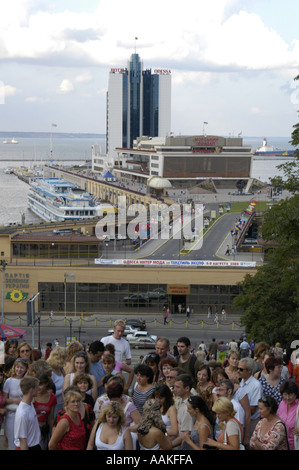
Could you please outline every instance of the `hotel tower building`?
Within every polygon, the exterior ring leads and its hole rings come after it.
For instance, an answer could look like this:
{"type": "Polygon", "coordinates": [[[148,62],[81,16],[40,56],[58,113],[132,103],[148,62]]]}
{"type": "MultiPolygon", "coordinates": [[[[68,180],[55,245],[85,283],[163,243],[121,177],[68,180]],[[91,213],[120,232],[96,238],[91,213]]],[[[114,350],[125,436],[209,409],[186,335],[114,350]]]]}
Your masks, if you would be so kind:
{"type": "Polygon", "coordinates": [[[143,64],[138,54],[133,53],[125,68],[111,68],[109,75],[109,80],[107,96],[106,151],[108,157],[116,157],[115,148],[132,148],[134,140],[140,136],[159,137],[165,137],[170,134],[171,124],[171,71],[163,69],[149,69],[143,70],[143,64]]]}

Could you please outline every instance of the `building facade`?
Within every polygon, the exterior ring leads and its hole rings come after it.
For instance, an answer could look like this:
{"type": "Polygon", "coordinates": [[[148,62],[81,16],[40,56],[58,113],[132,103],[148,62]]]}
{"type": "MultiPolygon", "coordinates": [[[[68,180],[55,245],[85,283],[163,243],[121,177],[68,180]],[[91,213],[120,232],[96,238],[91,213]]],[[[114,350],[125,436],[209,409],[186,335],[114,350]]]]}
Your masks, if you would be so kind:
{"type": "MultiPolygon", "coordinates": [[[[162,314],[164,304],[169,306],[173,314],[180,312],[180,307],[192,306],[194,313],[206,314],[210,306],[215,313],[223,308],[229,313],[241,313],[234,309],[233,300],[240,292],[239,284],[248,273],[255,275],[256,268],[243,266],[221,267],[222,264],[191,267],[185,264],[166,266],[160,261],[151,266],[129,261],[130,253],[126,253],[126,263],[114,264],[111,259],[105,264],[96,264],[98,256],[105,256],[105,243],[92,234],[92,227],[88,227],[88,233],[54,234],[46,223],[27,227],[23,226],[0,229],[0,250],[2,258],[7,264],[2,273],[2,281],[0,291],[5,315],[10,314],[26,314],[28,300],[39,292],[39,303],[36,307],[43,315],[52,312],[63,314],[95,313],[116,314],[125,317],[132,312],[144,315],[148,313],[162,314]]],[[[80,232],[84,232],[84,226],[80,222],[80,232]]],[[[77,224],[74,229],[79,229],[77,224]]]]}
{"type": "Polygon", "coordinates": [[[149,178],[154,177],[167,178],[174,187],[181,185],[185,187],[207,180],[211,180],[215,186],[219,186],[232,188],[236,186],[236,182],[241,179],[247,184],[251,177],[251,166],[252,156],[251,147],[243,146],[242,138],[228,138],[212,135],[193,135],[185,136],[166,137],[163,141],[159,138],[155,139],[141,138],[137,140],[133,148],[117,148],[118,160],[123,165],[115,166],[114,173],[119,178],[125,177],[134,179],[146,185],[149,178]]]}
{"type": "Polygon", "coordinates": [[[132,147],[135,139],[141,135],[145,135],[153,137],[160,135],[164,137],[170,133],[171,111],[171,74],[170,70],[158,69],[153,70],[149,69],[143,70],[143,64],[138,54],[134,53],[128,62],[127,68],[111,68],[109,75],[109,80],[107,96],[107,127],[106,132],[107,136],[106,151],[108,158],[115,155],[115,147],[121,147],[128,148],[132,147]]]}

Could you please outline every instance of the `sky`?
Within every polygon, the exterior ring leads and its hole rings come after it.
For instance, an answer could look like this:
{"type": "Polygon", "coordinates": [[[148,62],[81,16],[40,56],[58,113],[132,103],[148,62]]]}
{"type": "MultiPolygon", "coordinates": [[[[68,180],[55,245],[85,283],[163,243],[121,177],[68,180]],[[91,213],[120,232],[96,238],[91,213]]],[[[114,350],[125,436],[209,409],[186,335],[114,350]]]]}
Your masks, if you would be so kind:
{"type": "Polygon", "coordinates": [[[294,125],[298,122],[299,98],[299,80],[293,80],[299,73],[299,34],[298,30],[299,0],[185,0],[83,0],[12,0],[2,3],[0,19],[0,131],[49,132],[55,123],[57,132],[90,133],[106,133],[106,96],[110,68],[123,68],[136,48],[145,68],[161,68],[171,70],[172,88],[171,131],[175,134],[202,134],[205,121],[205,133],[213,135],[274,136],[290,136],[294,125]]]}

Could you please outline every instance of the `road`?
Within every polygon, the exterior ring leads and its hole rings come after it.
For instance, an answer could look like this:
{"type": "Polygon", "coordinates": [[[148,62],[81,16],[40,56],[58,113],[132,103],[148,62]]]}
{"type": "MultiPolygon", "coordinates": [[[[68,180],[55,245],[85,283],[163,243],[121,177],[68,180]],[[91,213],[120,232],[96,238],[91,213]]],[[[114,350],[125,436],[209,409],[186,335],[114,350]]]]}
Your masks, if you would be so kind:
{"type": "MultiPolygon", "coordinates": [[[[159,248],[154,251],[148,258],[153,259],[187,259],[194,260],[198,259],[203,260],[210,260],[217,259],[216,253],[220,245],[235,222],[236,214],[227,214],[220,218],[219,218],[203,238],[201,249],[196,249],[196,242],[193,248],[188,254],[178,254],[183,248],[183,240],[179,239],[171,239],[167,241],[159,248]]],[[[140,251],[140,256],[142,256],[142,248],[140,251]]]]}
{"type": "MultiPolygon", "coordinates": [[[[205,316],[196,315],[187,322],[185,317],[182,315],[173,318],[171,324],[163,325],[162,319],[146,318],[147,326],[147,331],[151,334],[158,336],[166,336],[169,340],[172,348],[180,336],[188,336],[191,342],[192,348],[196,348],[201,341],[209,343],[213,337],[218,341],[229,341],[233,338],[238,339],[243,331],[241,327],[239,318],[234,316],[230,317],[225,321],[220,321],[218,325],[214,323],[213,318],[209,319],[205,316]]],[[[66,338],[70,336],[75,337],[82,342],[88,344],[95,340],[99,340],[108,334],[108,329],[112,326],[114,319],[107,319],[99,322],[91,319],[83,320],[81,328],[79,318],[70,320],[53,322],[52,326],[42,323],[40,330],[40,345],[42,350],[44,350],[47,342],[53,342],[58,339],[60,346],[66,346],[66,338]]],[[[38,348],[39,342],[38,327],[35,325],[34,334],[34,346],[38,348]]],[[[137,359],[142,354],[146,354],[147,350],[132,350],[133,358],[137,359]]],[[[32,344],[32,327],[26,327],[27,334],[25,339],[32,344]]]]}

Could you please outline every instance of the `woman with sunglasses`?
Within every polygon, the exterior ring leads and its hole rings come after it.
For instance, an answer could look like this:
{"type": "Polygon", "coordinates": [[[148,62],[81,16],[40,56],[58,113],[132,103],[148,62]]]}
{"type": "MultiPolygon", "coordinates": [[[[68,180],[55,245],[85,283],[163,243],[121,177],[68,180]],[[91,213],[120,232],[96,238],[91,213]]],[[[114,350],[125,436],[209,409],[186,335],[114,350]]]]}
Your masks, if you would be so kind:
{"type": "Polygon", "coordinates": [[[33,355],[33,350],[32,346],[28,343],[26,342],[22,342],[17,348],[17,350],[16,357],[26,359],[26,360],[28,363],[29,364],[33,363],[34,360],[33,355]]]}
{"type": "Polygon", "coordinates": [[[7,411],[5,419],[5,423],[4,428],[7,441],[7,450],[15,450],[14,437],[14,426],[15,416],[16,410],[23,396],[20,386],[21,379],[25,376],[28,371],[29,365],[27,360],[19,357],[15,361],[12,370],[11,375],[5,382],[3,388],[3,395],[6,401],[5,407],[7,411]]]}
{"type": "Polygon", "coordinates": [[[261,418],[254,430],[250,440],[250,449],[255,450],[288,450],[288,444],[286,427],[284,423],[277,414],[278,405],[275,399],[271,396],[264,396],[258,401],[258,406],[261,418]]]}

